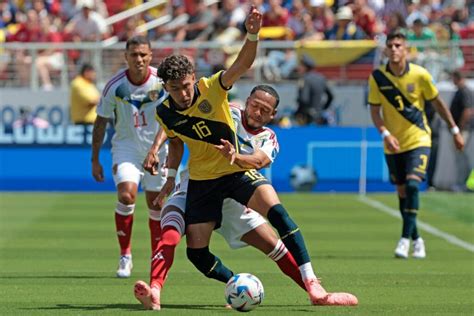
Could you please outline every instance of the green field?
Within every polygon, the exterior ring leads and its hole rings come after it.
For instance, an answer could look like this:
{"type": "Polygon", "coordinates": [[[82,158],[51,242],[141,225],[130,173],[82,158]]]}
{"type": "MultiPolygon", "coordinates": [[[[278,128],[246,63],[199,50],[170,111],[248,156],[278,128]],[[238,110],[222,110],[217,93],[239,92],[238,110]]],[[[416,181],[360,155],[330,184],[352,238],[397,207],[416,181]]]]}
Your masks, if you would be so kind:
{"type": "MultiPolygon", "coordinates": [[[[310,306],[305,293],[279,272],[276,265],[256,250],[248,248],[232,251],[224,243],[220,236],[214,236],[211,249],[235,272],[251,272],[261,279],[265,288],[264,304],[252,313],[277,315],[290,315],[314,312],[319,314],[338,315],[356,314],[361,315],[446,315],[451,314],[474,315],[474,195],[437,193],[423,194],[420,220],[443,232],[457,237],[471,246],[471,251],[450,243],[444,239],[422,231],[427,247],[428,258],[424,260],[394,259],[393,254],[401,229],[400,220],[363,203],[356,195],[282,195],[282,200],[302,230],[316,271],[328,291],[350,291],[358,296],[360,305],[352,308],[310,306]]],[[[98,194],[0,193],[0,315],[63,314],[122,314],[143,312],[133,295],[133,283],[139,279],[148,280],[150,246],[146,212],[142,194],[137,204],[133,236],[134,269],[132,278],[124,280],[115,278],[118,250],[115,234],[113,209],[115,204],[115,193],[98,194]]],[[[185,248],[182,243],[177,251],[175,262],[162,295],[162,312],[166,315],[191,315],[230,314],[235,312],[224,309],[224,284],[202,277],[185,258],[185,248]]],[[[397,202],[394,194],[367,196],[397,210],[397,202]]]]}

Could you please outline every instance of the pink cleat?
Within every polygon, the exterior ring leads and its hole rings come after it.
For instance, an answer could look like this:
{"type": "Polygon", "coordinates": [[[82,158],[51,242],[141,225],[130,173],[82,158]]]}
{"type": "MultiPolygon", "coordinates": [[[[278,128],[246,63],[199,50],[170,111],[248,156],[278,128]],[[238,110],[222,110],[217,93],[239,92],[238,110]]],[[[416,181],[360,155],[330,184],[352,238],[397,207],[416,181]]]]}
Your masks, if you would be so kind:
{"type": "Polygon", "coordinates": [[[358,301],[357,297],[352,294],[348,293],[328,293],[326,297],[322,299],[318,300],[317,300],[315,305],[337,306],[354,306],[358,305],[358,301]]]}
{"type": "Polygon", "coordinates": [[[358,304],[358,300],[357,297],[349,293],[329,293],[323,288],[318,279],[308,279],[304,280],[305,286],[310,298],[311,303],[314,305],[339,306],[354,306],[358,304]]]}
{"type": "Polygon", "coordinates": [[[135,283],[134,289],[134,293],[137,300],[141,302],[145,309],[150,310],[161,310],[160,301],[160,289],[157,287],[150,288],[150,286],[145,282],[140,280],[135,283]]]}

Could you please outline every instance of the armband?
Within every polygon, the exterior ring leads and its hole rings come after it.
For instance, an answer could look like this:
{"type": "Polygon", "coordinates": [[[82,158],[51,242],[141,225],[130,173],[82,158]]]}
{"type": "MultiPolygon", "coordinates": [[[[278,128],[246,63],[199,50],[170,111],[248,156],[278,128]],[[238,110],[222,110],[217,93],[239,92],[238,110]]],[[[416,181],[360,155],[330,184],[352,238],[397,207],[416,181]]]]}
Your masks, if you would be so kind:
{"type": "Polygon", "coordinates": [[[381,134],[383,139],[387,138],[386,137],[391,135],[391,134],[386,128],[381,134]]]}
{"type": "Polygon", "coordinates": [[[456,126],[453,126],[450,130],[450,131],[452,135],[456,135],[456,134],[460,133],[460,131],[459,127],[455,125],[456,126]]]}
{"type": "Polygon", "coordinates": [[[168,169],[167,176],[167,178],[176,178],[177,172],[177,170],[175,169],[168,169]]]}
{"type": "Polygon", "coordinates": [[[256,34],[247,33],[247,39],[252,42],[258,41],[259,39],[259,35],[258,33],[256,34]]]}

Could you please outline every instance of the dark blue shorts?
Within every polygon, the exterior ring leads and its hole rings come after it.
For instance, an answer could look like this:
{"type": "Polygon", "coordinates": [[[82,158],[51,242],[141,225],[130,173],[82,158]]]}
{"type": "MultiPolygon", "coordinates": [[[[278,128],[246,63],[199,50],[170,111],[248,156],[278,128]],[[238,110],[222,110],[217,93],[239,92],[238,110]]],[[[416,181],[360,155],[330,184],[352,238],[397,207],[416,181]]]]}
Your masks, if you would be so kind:
{"type": "Polygon", "coordinates": [[[222,209],[224,198],[231,198],[244,205],[247,205],[257,187],[264,184],[269,184],[268,180],[256,170],[252,169],[244,172],[240,172],[224,176],[216,179],[206,180],[189,180],[186,201],[185,221],[186,225],[214,221],[216,222],[215,230],[220,227],[222,218],[222,209]]]}
{"type": "Polygon", "coordinates": [[[413,174],[419,176],[423,181],[425,178],[429,161],[431,147],[419,147],[409,151],[397,154],[387,154],[385,155],[390,175],[390,179],[391,183],[400,185],[405,183],[407,175],[413,174]]]}

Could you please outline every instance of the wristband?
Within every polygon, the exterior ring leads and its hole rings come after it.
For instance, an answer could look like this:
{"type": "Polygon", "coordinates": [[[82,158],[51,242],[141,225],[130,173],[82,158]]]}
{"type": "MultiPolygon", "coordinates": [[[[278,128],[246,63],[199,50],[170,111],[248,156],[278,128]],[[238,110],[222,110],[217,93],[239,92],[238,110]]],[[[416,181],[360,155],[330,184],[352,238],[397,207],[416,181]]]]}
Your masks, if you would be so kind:
{"type": "Polygon", "coordinates": [[[450,131],[452,135],[456,135],[456,134],[460,133],[460,131],[459,127],[455,125],[455,126],[450,129],[450,131]]]}
{"type": "Polygon", "coordinates": [[[176,178],[177,172],[177,170],[175,169],[168,169],[167,176],[167,178],[176,178]]]}
{"type": "Polygon", "coordinates": [[[381,133],[383,139],[384,139],[388,136],[392,134],[386,129],[381,133]]]}
{"type": "Polygon", "coordinates": [[[258,34],[247,33],[247,39],[252,42],[254,42],[259,40],[259,34],[257,33],[258,34]]]}

